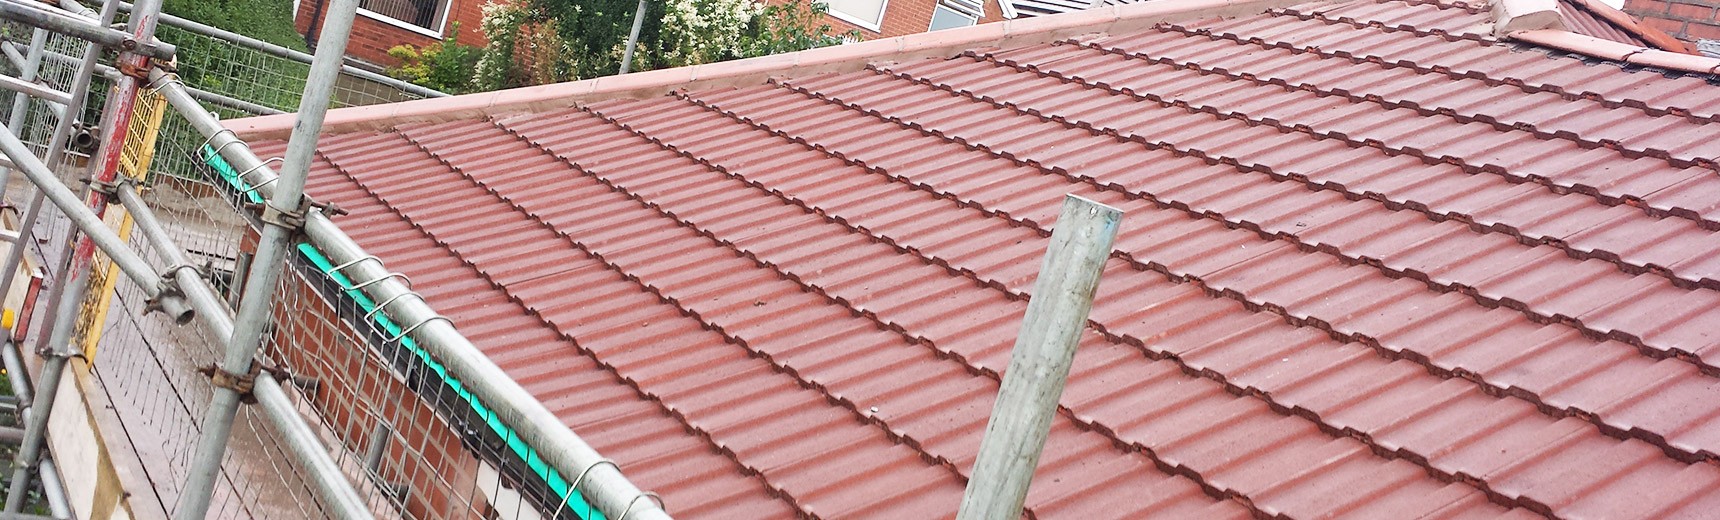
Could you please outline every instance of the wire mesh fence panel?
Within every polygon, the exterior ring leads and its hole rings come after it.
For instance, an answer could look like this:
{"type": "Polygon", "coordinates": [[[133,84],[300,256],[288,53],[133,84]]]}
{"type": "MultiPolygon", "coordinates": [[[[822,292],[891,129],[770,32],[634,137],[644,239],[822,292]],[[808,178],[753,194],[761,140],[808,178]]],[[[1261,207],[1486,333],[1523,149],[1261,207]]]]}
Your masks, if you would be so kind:
{"type": "MultiPolygon", "coordinates": [[[[283,111],[296,111],[309,71],[309,64],[300,61],[237,45],[231,42],[164,24],[159,30],[158,38],[178,46],[178,71],[186,84],[204,90],[283,111]]],[[[386,84],[349,74],[341,74],[332,100],[335,107],[367,105],[417,99],[423,97],[386,84]]]]}
{"type": "MultiPolygon", "coordinates": [[[[592,517],[577,511],[544,516],[560,499],[543,476],[542,461],[440,367],[385,317],[313,248],[301,244],[291,252],[275,294],[259,362],[288,384],[286,395],[377,518],[519,519],[592,517]]],[[[144,290],[119,277],[97,269],[88,294],[69,296],[86,300],[86,311],[78,336],[89,344],[84,350],[123,427],[122,435],[143,464],[156,504],[171,512],[181,497],[212,391],[205,369],[221,358],[226,338],[216,338],[200,325],[177,325],[149,308],[144,290]]],[[[159,123],[147,172],[139,174],[144,199],[190,262],[200,268],[216,290],[235,306],[256,240],[255,204],[261,200],[245,189],[245,172],[216,172],[205,162],[214,152],[186,119],[168,110],[159,123]]],[[[239,408],[210,509],[211,518],[314,518],[327,516],[311,484],[272,425],[255,405],[239,408]]],[[[162,26],[159,38],[179,46],[178,68],[188,86],[282,111],[295,110],[309,68],[303,63],[171,26],[162,26]]],[[[85,42],[57,35],[50,37],[39,77],[52,88],[69,90],[85,42]]],[[[42,238],[32,245],[49,270],[47,286],[57,279],[70,226],[63,213],[48,205],[34,232],[42,238]]],[[[390,85],[347,74],[336,83],[336,107],[399,101],[421,97],[390,85]]],[[[48,103],[32,99],[21,135],[42,156],[59,116],[48,103]]],[[[80,119],[94,126],[112,82],[98,77],[80,119]]],[[[31,29],[0,22],[0,44],[27,54],[31,29]]],[[[81,190],[86,160],[78,153],[55,169],[69,186],[81,190]]],[[[131,233],[127,243],[159,271],[170,268],[139,233],[131,233]]],[[[205,104],[213,112],[227,118],[253,115],[235,108],[205,104]]],[[[10,190],[9,203],[23,205],[25,183],[18,179],[10,190]]],[[[0,116],[10,117],[11,102],[0,93],[0,116]]],[[[44,336],[45,319],[37,319],[35,337],[44,336]]],[[[0,60],[12,75],[19,72],[11,60],[0,60]]]]}

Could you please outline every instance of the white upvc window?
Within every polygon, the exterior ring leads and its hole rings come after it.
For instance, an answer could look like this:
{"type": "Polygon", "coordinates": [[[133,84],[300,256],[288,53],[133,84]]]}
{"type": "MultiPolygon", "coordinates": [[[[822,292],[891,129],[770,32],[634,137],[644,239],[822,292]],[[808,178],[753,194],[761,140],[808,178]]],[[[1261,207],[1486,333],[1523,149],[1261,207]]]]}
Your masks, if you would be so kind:
{"type": "Polygon", "coordinates": [[[933,31],[974,25],[984,16],[982,0],[939,0],[935,7],[928,31],[933,31]]]}
{"type": "Polygon", "coordinates": [[[889,0],[827,0],[828,13],[837,18],[873,31],[881,31],[881,23],[889,0]]]}
{"type": "Polygon", "coordinates": [[[359,12],[371,18],[399,27],[435,38],[441,38],[444,31],[450,7],[451,0],[361,0],[359,12]]]}

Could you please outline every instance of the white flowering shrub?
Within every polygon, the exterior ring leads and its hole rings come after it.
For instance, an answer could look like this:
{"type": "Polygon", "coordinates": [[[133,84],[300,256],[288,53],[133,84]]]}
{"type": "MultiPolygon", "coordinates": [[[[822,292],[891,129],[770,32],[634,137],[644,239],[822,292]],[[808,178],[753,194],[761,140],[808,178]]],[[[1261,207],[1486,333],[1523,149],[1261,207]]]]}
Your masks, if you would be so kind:
{"type": "MultiPolygon", "coordinates": [[[[485,90],[573,80],[612,74],[618,70],[638,0],[511,0],[506,3],[492,2],[484,7],[482,29],[489,41],[472,77],[475,88],[485,90]]],[[[824,4],[807,4],[799,0],[771,4],[764,0],[650,0],[632,66],[635,71],[701,64],[799,50],[842,43],[841,35],[830,35],[831,27],[823,22],[824,4]]]]}

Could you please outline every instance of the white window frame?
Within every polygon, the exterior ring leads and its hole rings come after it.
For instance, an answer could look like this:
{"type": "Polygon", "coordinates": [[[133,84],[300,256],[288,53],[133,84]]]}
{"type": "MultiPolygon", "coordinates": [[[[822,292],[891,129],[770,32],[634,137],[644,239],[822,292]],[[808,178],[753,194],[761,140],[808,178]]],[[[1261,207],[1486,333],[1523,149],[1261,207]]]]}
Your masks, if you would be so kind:
{"type": "Polygon", "coordinates": [[[879,9],[879,21],[875,24],[871,23],[840,12],[834,9],[827,9],[826,13],[838,19],[873,32],[881,33],[881,25],[888,13],[889,4],[889,0],[884,0],[879,9]]]}
{"type": "Polygon", "coordinates": [[[447,0],[444,4],[437,30],[433,31],[410,23],[359,7],[357,13],[377,21],[439,40],[443,40],[453,4],[459,0],[447,0]]]}
{"type": "MultiPolygon", "coordinates": [[[[946,6],[944,2],[940,1],[934,4],[934,11],[932,19],[935,21],[940,10],[954,16],[969,20],[969,24],[965,26],[948,27],[940,30],[954,29],[964,27],[969,27],[978,24],[983,15],[983,3],[978,4],[982,10],[978,16],[968,14],[952,7],[946,6]]],[[[928,22],[928,27],[927,31],[930,32],[934,30],[931,26],[931,22],[928,22]]]]}

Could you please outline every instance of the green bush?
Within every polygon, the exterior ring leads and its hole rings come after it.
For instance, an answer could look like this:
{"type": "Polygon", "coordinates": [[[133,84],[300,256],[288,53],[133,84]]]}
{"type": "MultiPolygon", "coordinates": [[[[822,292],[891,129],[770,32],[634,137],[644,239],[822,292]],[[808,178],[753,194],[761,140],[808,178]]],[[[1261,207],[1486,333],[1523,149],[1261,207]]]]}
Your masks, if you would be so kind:
{"type": "MultiPolygon", "coordinates": [[[[480,57],[482,48],[463,45],[450,41],[433,44],[422,48],[408,44],[396,46],[387,50],[390,56],[400,61],[400,65],[388,69],[388,74],[393,77],[451,94],[465,93],[471,90],[473,71],[480,57]]],[[[455,21],[449,34],[457,34],[461,25],[455,21]]]]}
{"type": "Polygon", "coordinates": [[[170,14],[300,51],[307,50],[303,37],[297,33],[293,21],[292,2],[287,0],[164,0],[163,9],[170,14]]]}

